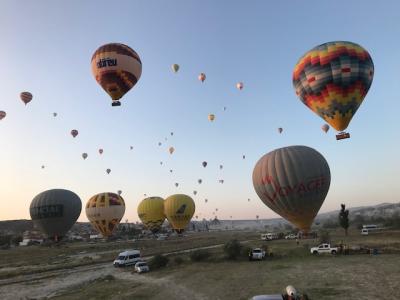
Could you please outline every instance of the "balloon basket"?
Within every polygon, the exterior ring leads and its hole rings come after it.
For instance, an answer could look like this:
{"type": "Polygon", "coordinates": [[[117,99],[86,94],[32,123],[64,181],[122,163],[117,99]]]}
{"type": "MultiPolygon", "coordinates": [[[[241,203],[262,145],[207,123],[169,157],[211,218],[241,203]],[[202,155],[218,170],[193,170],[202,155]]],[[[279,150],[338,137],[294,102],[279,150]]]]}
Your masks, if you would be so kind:
{"type": "Polygon", "coordinates": [[[121,106],[121,105],[120,101],[113,101],[112,104],[112,106],[121,106]]]}
{"type": "Polygon", "coordinates": [[[350,134],[345,132],[342,132],[336,135],[336,140],[340,140],[350,138],[350,134]]]}

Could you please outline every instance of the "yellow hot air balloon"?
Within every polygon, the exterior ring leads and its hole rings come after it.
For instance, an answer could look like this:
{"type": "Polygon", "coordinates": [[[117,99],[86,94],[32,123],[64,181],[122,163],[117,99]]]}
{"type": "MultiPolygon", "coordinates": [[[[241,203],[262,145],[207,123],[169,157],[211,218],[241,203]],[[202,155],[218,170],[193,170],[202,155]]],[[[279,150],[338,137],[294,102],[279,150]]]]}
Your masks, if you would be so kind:
{"type": "Polygon", "coordinates": [[[89,220],[94,228],[101,233],[105,237],[111,236],[113,231],[120,222],[125,212],[125,203],[122,197],[114,193],[106,192],[95,195],[89,199],[86,205],[86,215],[89,220]]]}
{"type": "Polygon", "coordinates": [[[215,117],[215,115],[213,114],[209,114],[208,116],[208,120],[212,122],[214,121],[215,117]]]}
{"type": "Polygon", "coordinates": [[[182,233],[186,227],[189,223],[194,214],[195,210],[195,203],[191,197],[183,194],[176,194],[168,197],[164,202],[164,213],[172,227],[177,233],[182,233]]]}
{"type": "Polygon", "coordinates": [[[140,219],[147,229],[152,231],[154,234],[160,230],[163,223],[165,219],[164,208],[164,199],[160,197],[150,197],[143,199],[140,203],[137,208],[137,212],[140,219]]]}

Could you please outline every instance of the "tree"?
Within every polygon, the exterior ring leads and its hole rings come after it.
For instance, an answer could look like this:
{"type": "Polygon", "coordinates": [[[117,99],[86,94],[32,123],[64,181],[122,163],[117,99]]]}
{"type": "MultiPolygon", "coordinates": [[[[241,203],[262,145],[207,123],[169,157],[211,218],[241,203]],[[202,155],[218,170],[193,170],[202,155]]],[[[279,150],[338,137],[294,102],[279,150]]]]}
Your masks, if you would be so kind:
{"type": "Polygon", "coordinates": [[[346,210],[345,208],[345,204],[341,204],[341,209],[339,213],[339,223],[342,228],[344,228],[346,237],[348,235],[349,219],[349,210],[346,210]]]}
{"type": "Polygon", "coordinates": [[[223,249],[227,258],[233,260],[240,256],[242,246],[238,240],[234,239],[225,244],[223,249]]]}

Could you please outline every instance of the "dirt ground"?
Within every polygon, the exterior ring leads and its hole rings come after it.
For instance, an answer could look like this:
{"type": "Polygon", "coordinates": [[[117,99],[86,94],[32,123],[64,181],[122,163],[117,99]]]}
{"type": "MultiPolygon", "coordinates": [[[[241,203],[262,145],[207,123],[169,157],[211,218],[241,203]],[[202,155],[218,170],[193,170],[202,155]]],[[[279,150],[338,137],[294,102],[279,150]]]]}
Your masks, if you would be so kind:
{"type": "MultiPolygon", "coordinates": [[[[295,241],[280,240],[269,242],[260,241],[256,237],[245,244],[247,246],[258,246],[267,245],[269,251],[274,253],[273,257],[260,262],[249,262],[244,257],[235,262],[224,259],[221,246],[210,248],[212,255],[206,262],[191,262],[186,251],[170,255],[170,263],[166,268],[139,275],[132,273],[132,268],[116,269],[111,264],[112,258],[122,249],[116,249],[118,244],[102,245],[95,251],[86,245],[75,245],[63,250],[32,248],[30,258],[17,252],[16,257],[34,261],[35,265],[24,265],[11,258],[12,249],[1,256],[0,265],[0,299],[156,299],[247,299],[256,294],[280,293],[288,283],[307,293],[312,299],[382,299],[388,295],[395,295],[400,281],[400,232],[394,232],[376,236],[360,237],[358,232],[351,232],[347,238],[340,232],[331,232],[332,239],[336,242],[343,241],[351,246],[375,246],[382,250],[383,254],[375,255],[362,254],[343,256],[339,255],[335,256],[328,255],[314,256],[309,253],[309,247],[318,244],[317,240],[302,240],[298,246],[295,241]],[[43,258],[54,253],[51,259],[51,269],[43,258]],[[173,262],[176,256],[182,257],[184,262],[180,264],[173,262]],[[86,265],[76,265],[84,259],[86,265]],[[88,260],[87,256],[95,257],[88,260]],[[9,259],[8,264],[5,257],[9,259]]],[[[168,243],[164,241],[147,241],[143,252],[150,254],[173,252],[180,248],[185,249],[219,245],[233,237],[237,237],[243,241],[248,235],[240,233],[209,233],[209,238],[203,234],[196,235],[168,243]]]]}

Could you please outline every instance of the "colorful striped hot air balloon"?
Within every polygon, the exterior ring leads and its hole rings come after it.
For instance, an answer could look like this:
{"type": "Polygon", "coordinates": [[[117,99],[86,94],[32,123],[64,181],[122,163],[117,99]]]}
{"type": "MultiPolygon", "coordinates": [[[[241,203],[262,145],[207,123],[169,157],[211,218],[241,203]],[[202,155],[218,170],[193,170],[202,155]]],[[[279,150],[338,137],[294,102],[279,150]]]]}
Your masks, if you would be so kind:
{"type": "Polygon", "coordinates": [[[189,223],[195,212],[195,203],[191,197],[183,194],[176,194],[168,197],[164,202],[164,213],[172,227],[177,233],[182,233],[189,223]]]}
{"type": "Polygon", "coordinates": [[[263,156],[256,164],[253,171],[253,184],[256,192],[265,205],[303,231],[308,231],[324,200],[328,192],[330,184],[330,170],[327,162],[323,156],[314,149],[304,146],[292,146],[278,149],[277,149],[263,156]]]}
{"type": "Polygon", "coordinates": [[[163,223],[165,219],[164,208],[164,199],[160,197],[149,197],[142,200],[138,206],[137,211],[139,217],[142,222],[146,228],[154,233],[158,232],[160,230],[163,223]]]}
{"type": "Polygon", "coordinates": [[[131,88],[135,86],[141,75],[142,71],[142,64],[138,54],[128,46],[120,43],[111,43],[102,46],[96,50],[92,57],[91,62],[92,73],[96,80],[101,86],[110,96],[113,102],[112,106],[118,106],[121,104],[118,100],[124,96],[131,88]]]}
{"type": "Polygon", "coordinates": [[[293,84],[297,95],[306,106],[323,119],[330,125],[338,131],[343,131],[348,127],[349,123],[361,104],[369,89],[372,83],[374,72],[374,65],[370,55],[364,48],[357,44],[345,41],[335,41],[320,45],[312,49],[300,58],[293,71],[293,84]]]}
{"type": "Polygon", "coordinates": [[[29,92],[21,92],[20,94],[20,98],[24,103],[25,105],[29,103],[33,98],[33,95],[29,92]]]}
{"type": "Polygon", "coordinates": [[[111,236],[113,231],[120,222],[125,212],[125,204],[124,199],[120,196],[114,193],[107,192],[95,195],[89,199],[86,205],[86,215],[93,227],[105,237],[111,236]]]}

